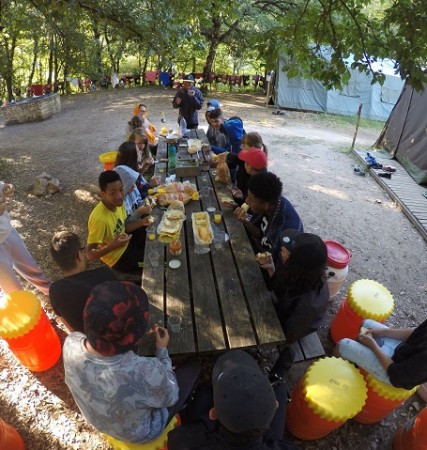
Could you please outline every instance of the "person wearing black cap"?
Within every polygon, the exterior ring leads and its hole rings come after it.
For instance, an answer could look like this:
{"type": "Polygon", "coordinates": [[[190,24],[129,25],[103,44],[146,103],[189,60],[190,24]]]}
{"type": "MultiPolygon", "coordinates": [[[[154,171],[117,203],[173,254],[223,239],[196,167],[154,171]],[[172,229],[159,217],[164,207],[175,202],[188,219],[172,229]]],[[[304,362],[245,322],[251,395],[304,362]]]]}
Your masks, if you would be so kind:
{"type": "Polygon", "coordinates": [[[198,115],[198,110],[201,110],[203,105],[204,99],[200,90],[194,86],[195,81],[193,75],[186,75],[182,81],[182,86],[174,96],[172,105],[174,109],[179,109],[179,114],[178,121],[179,123],[182,117],[186,120],[187,125],[187,129],[197,129],[199,124],[198,115]]]}
{"type": "Polygon", "coordinates": [[[240,350],[231,350],[221,356],[214,365],[212,376],[213,403],[207,404],[208,417],[202,415],[192,422],[176,428],[168,433],[168,450],[190,450],[194,449],[215,450],[237,449],[254,450],[288,450],[297,449],[293,445],[283,440],[287,394],[285,384],[278,385],[273,389],[267,377],[262,373],[255,360],[248,354],[240,350]]]}
{"type": "Polygon", "coordinates": [[[146,443],[158,437],[171,419],[183,406],[193,389],[199,374],[199,363],[187,363],[174,372],[167,348],[169,337],[167,329],[154,325],[153,331],[156,347],[156,357],[139,356],[135,353],[140,340],[148,330],[148,301],[146,293],[140,288],[129,282],[121,281],[106,281],[93,288],[86,304],[83,315],[85,333],[72,333],[66,338],[63,349],[65,381],[85,419],[99,431],[121,441],[136,443],[146,443]]]}
{"type": "MultiPolygon", "coordinates": [[[[327,249],[325,244],[319,236],[309,233],[305,233],[292,229],[287,229],[279,234],[280,250],[279,262],[276,268],[271,255],[260,261],[260,267],[266,270],[270,278],[271,287],[277,299],[275,307],[285,335],[288,345],[316,330],[321,322],[329,301],[329,292],[325,274],[325,268],[327,257],[327,249]]],[[[293,361],[293,356],[290,347],[286,347],[271,371],[272,377],[282,377],[290,367],[293,361]]]]}

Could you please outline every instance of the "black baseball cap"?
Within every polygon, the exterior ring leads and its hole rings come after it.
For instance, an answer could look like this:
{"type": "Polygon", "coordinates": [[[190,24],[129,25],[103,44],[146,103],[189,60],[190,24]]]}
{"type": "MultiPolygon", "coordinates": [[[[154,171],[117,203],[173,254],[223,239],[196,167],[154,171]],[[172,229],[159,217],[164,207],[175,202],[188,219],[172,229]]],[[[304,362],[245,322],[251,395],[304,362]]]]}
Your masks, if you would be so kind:
{"type": "Polygon", "coordinates": [[[287,229],[279,234],[280,245],[285,247],[291,253],[292,257],[303,269],[310,270],[314,270],[326,265],[327,257],[327,249],[326,245],[320,237],[314,234],[308,233],[303,233],[294,229],[287,229]]]}

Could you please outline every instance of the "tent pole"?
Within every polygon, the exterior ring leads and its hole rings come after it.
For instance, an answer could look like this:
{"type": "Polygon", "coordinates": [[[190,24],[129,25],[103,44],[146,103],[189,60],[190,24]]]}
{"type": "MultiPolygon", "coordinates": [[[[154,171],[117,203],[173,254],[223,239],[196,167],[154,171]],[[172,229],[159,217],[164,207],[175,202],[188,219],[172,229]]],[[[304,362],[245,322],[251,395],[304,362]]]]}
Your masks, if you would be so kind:
{"type": "Polygon", "coordinates": [[[355,145],[356,138],[357,136],[360,123],[361,114],[363,103],[361,103],[358,108],[357,115],[356,129],[354,135],[351,147],[351,150],[353,150],[355,145]]]}

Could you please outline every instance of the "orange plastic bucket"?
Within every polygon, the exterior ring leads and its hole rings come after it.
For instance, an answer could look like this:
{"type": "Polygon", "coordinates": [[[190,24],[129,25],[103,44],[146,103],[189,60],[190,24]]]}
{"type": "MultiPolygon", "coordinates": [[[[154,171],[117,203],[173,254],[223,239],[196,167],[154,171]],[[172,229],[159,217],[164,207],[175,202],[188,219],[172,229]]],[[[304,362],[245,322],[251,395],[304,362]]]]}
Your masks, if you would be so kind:
{"type": "Polygon", "coordinates": [[[368,394],[365,404],[362,409],[354,418],[355,421],[364,424],[370,424],[379,422],[399,406],[416,391],[417,387],[411,390],[407,390],[391,386],[380,381],[370,374],[362,370],[361,372],[365,378],[368,390],[368,394]]]}
{"type": "Polygon", "coordinates": [[[407,422],[404,426],[399,429],[395,437],[394,444],[394,450],[427,450],[427,407],[426,407],[414,417],[407,422]]]}
{"type": "Polygon", "coordinates": [[[358,335],[361,324],[365,319],[371,319],[382,323],[393,313],[394,301],[392,296],[388,289],[376,281],[370,280],[358,280],[350,285],[347,295],[332,322],[330,332],[331,336],[335,343],[339,342],[343,338],[355,339],[358,335]]]}
{"type": "Polygon", "coordinates": [[[2,298],[0,302],[0,335],[8,344],[9,348],[19,360],[22,364],[32,371],[43,371],[52,367],[59,359],[61,352],[61,344],[59,338],[35,295],[30,292],[24,291],[16,291],[2,298]]]}
{"type": "Polygon", "coordinates": [[[340,358],[324,358],[311,365],[292,393],[292,400],[288,405],[286,417],[286,426],[290,433],[302,440],[315,440],[325,436],[342,425],[360,411],[366,399],[366,385],[363,377],[357,369],[350,363],[340,358]]]}
{"type": "Polygon", "coordinates": [[[0,418],[0,450],[25,450],[25,445],[23,439],[15,429],[0,418]]]}
{"type": "Polygon", "coordinates": [[[110,152],[106,152],[100,155],[99,156],[99,160],[102,164],[103,162],[104,170],[110,170],[114,169],[118,151],[112,151],[110,152]]]}

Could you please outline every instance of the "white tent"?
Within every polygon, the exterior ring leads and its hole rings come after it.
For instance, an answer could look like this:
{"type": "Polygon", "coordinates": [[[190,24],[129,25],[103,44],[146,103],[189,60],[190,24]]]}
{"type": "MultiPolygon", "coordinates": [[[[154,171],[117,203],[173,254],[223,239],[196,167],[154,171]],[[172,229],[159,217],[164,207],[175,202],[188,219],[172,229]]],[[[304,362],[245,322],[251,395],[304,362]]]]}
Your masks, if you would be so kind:
{"type": "Polygon", "coordinates": [[[399,75],[395,74],[392,61],[388,60],[372,63],[374,70],[381,71],[385,76],[385,81],[382,86],[378,83],[371,84],[372,74],[367,75],[363,72],[349,68],[351,75],[349,83],[340,90],[333,89],[328,91],[320,81],[301,78],[297,77],[289,78],[283,70],[284,63],[282,58],[278,64],[275,82],[275,96],[274,101],[276,106],[285,108],[305,110],[345,115],[355,115],[360,104],[363,103],[362,116],[371,119],[386,120],[398,99],[404,84],[399,75]]]}

